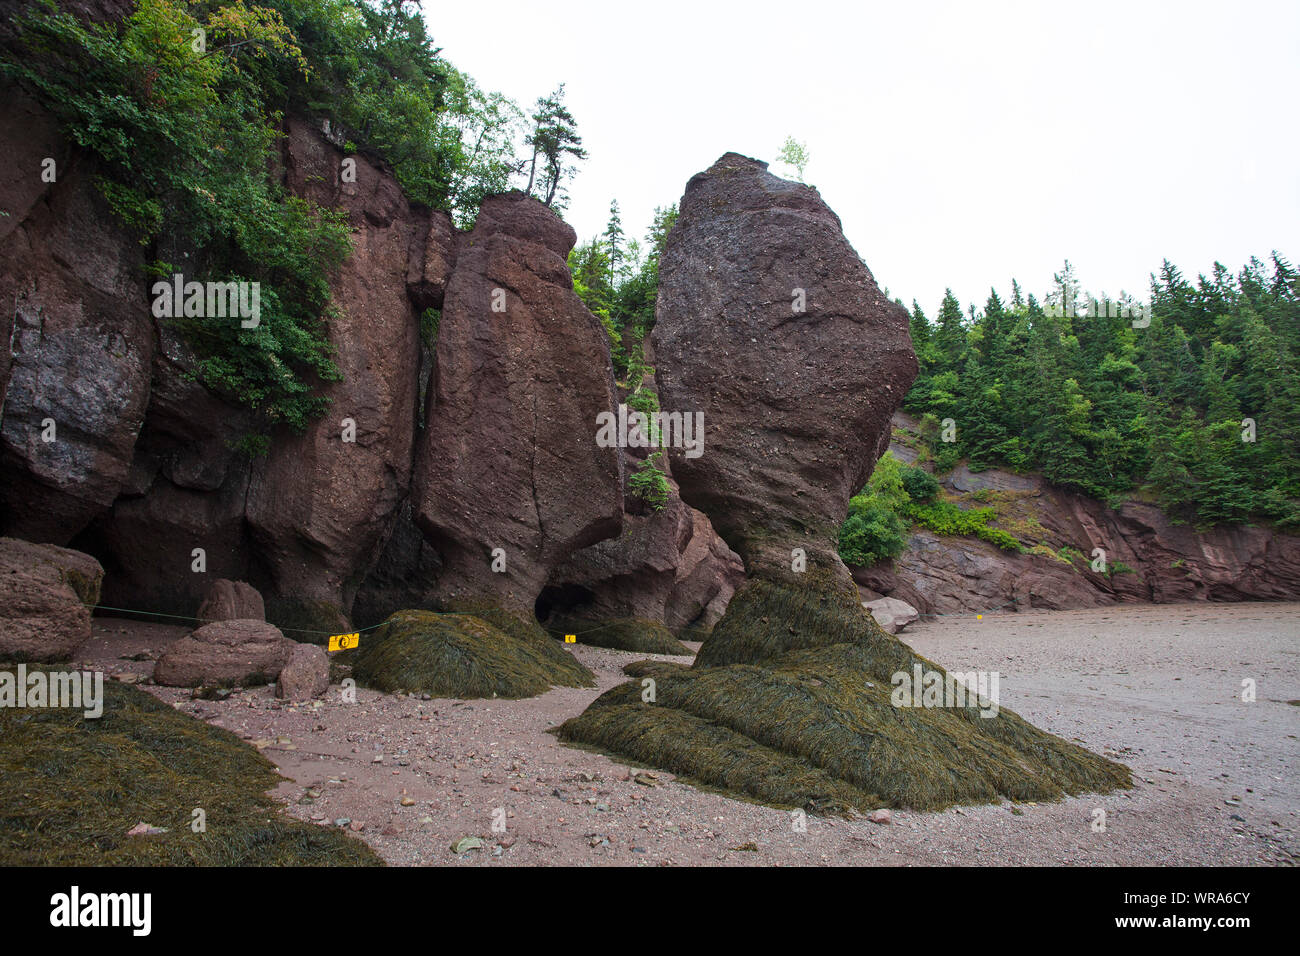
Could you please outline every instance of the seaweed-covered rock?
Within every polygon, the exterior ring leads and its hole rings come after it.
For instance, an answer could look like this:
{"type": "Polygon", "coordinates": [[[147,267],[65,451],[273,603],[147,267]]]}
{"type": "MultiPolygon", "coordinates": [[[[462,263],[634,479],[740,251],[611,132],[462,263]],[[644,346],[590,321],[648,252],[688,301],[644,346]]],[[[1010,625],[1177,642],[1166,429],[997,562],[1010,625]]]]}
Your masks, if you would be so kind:
{"type": "Polygon", "coordinates": [[[76,551],[47,544],[37,544],[13,538],[0,538],[0,657],[37,661],[65,659],[91,636],[91,607],[98,602],[103,570],[94,558],[76,551]]]}
{"type": "Polygon", "coordinates": [[[49,708],[36,719],[16,708],[0,708],[0,866],[318,866],[382,865],[382,861],[365,843],[336,828],[319,827],[290,817],[268,792],[284,781],[270,761],[230,731],[197,720],[142,690],[114,681],[104,681],[103,715],[88,719],[77,708],[49,708]],[[141,820],[165,831],[142,839],[126,835],[141,820]],[[197,836],[191,828],[193,808],[204,808],[207,831],[197,836]]]}
{"type": "Polygon", "coordinates": [[[353,676],[362,684],[387,692],[421,692],[448,698],[504,697],[515,698],[537,696],[554,686],[592,686],[594,679],[588,670],[534,624],[531,629],[522,621],[507,620],[502,611],[494,622],[468,613],[441,613],[411,610],[394,613],[381,627],[366,635],[352,658],[353,676]]]}
{"type": "Polygon", "coordinates": [[[171,644],[158,660],[153,673],[153,680],[160,685],[182,687],[215,686],[248,686],[274,682],[288,663],[297,643],[287,638],[275,626],[259,620],[231,620],[208,624],[171,644]]]}
{"type": "Polygon", "coordinates": [[[548,624],[554,634],[573,634],[577,642],[589,645],[640,653],[688,656],[691,652],[665,625],[657,621],[643,618],[628,618],[598,619],[575,617],[558,617],[548,624]]]}
{"type": "Polygon", "coordinates": [[[891,698],[893,673],[911,673],[916,666],[947,677],[943,669],[876,631],[878,639],[797,649],[757,665],[692,668],[666,662],[640,662],[625,669],[637,679],[604,693],[586,712],[559,727],[561,739],[589,744],[767,804],[849,816],[885,805],[933,810],[955,803],[993,802],[1001,799],[1047,801],[1086,791],[1105,791],[1130,785],[1128,769],[1037,729],[1006,708],[989,718],[978,702],[960,707],[899,707],[891,698]],[[653,702],[645,700],[646,679],[653,681],[653,702]]]}
{"type": "Polygon", "coordinates": [[[923,809],[1006,798],[1043,800],[1130,785],[1128,769],[1033,727],[992,699],[966,694],[966,684],[884,632],[866,611],[834,544],[850,495],[862,486],[889,439],[889,419],[916,374],[904,310],[887,302],[840,232],[839,221],[811,188],[774,178],[757,162],[730,153],[690,182],[661,261],[654,339],[661,403],[670,410],[705,410],[706,446],[695,459],[676,451],[671,459],[683,500],[701,509],[745,561],[747,577],[690,667],[646,662],[627,670],[640,680],[613,688],[557,730],[561,738],[669,770],[702,783],[775,805],[846,814],[888,804],[923,809]],[[948,695],[894,697],[913,676],[948,695]]]}

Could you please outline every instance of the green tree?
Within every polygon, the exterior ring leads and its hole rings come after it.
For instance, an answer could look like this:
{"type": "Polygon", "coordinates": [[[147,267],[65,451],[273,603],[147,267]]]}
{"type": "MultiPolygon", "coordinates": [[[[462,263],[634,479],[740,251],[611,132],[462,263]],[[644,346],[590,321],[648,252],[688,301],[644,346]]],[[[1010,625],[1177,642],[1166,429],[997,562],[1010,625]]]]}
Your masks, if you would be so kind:
{"type": "Polygon", "coordinates": [[[575,174],[577,168],[570,162],[587,158],[587,153],[577,132],[576,121],[564,103],[565,89],[562,82],[553,93],[537,100],[532,116],[533,128],[524,141],[533,150],[528,162],[529,176],[526,192],[532,195],[535,183],[539,191],[538,196],[546,206],[563,208],[568,198],[563,190],[563,183],[575,174]]]}
{"type": "Polygon", "coordinates": [[[779,162],[794,169],[796,173],[796,177],[799,182],[804,182],[804,171],[809,161],[809,155],[806,145],[795,140],[793,136],[787,136],[778,155],[779,162]]]}

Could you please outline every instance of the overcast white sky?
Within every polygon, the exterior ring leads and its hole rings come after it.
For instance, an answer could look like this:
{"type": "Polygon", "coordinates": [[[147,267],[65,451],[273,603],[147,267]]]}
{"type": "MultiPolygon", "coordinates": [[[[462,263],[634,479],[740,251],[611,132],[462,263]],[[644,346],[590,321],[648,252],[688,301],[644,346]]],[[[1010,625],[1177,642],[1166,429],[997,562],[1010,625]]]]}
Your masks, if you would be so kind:
{"type": "Polygon", "coordinates": [[[806,143],[812,158],[804,176],[840,216],[848,237],[883,287],[909,304],[914,296],[932,317],[946,286],[981,307],[992,284],[1005,296],[1013,276],[1040,298],[1067,257],[1090,292],[1148,294],[1149,276],[1167,256],[1191,278],[1220,260],[1236,271],[1251,254],[1264,258],[1273,250],[1300,261],[1300,2],[921,2],[616,2],[518,3],[423,0],[427,26],[446,57],[484,86],[508,94],[526,108],[561,81],[590,155],[573,184],[567,217],[583,240],[602,231],[611,199],[618,198],[628,234],[642,236],[655,207],[678,200],[688,179],[729,149],[771,162],[777,174],[776,155],[787,133],[806,143]]]}

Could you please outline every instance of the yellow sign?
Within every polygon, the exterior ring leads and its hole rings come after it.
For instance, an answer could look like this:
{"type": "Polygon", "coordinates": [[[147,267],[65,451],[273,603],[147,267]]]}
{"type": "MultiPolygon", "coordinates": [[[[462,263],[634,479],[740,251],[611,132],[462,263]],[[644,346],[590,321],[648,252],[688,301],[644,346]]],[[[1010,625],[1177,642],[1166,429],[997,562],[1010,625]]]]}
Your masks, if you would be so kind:
{"type": "Polygon", "coordinates": [[[564,640],[566,644],[576,643],[576,635],[566,634],[564,640]]]}
{"type": "Polygon", "coordinates": [[[359,646],[359,633],[331,635],[328,642],[328,652],[334,652],[355,648],[359,646]]]}

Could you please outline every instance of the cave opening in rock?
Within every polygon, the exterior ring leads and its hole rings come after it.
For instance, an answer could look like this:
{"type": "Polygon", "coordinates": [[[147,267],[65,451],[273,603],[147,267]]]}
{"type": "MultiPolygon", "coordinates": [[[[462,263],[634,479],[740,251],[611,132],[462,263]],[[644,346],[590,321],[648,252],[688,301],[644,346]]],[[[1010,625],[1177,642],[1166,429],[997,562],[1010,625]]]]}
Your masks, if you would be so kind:
{"type": "Polygon", "coordinates": [[[538,622],[544,625],[553,618],[565,616],[593,605],[597,596],[591,589],[575,584],[564,584],[557,586],[549,585],[543,588],[535,603],[535,615],[538,622]]]}

